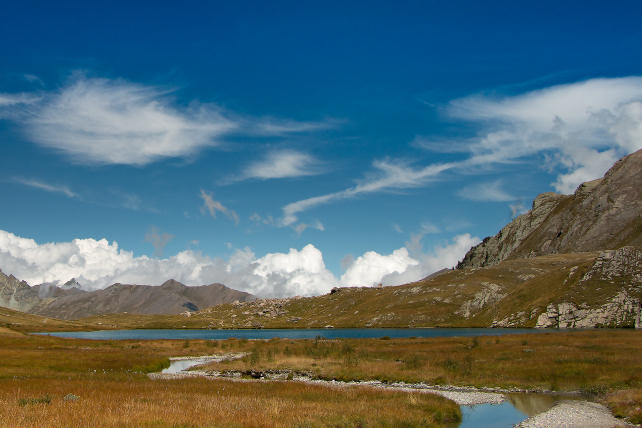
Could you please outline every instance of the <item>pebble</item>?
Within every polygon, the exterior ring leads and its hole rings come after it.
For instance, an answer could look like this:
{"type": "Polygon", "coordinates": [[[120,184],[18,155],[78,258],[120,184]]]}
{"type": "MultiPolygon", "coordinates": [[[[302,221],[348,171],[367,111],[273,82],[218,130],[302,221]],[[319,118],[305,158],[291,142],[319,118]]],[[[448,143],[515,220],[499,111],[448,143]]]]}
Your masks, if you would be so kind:
{"type": "Polygon", "coordinates": [[[600,404],[584,401],[563,401],[547,411],[528,418],[517,426],[519,428],[545,428],[566,427],[570,428],[575,427],[580,428],[608,428],[626,426],[623,422],[615,418],[606,407],[600,404]]]}

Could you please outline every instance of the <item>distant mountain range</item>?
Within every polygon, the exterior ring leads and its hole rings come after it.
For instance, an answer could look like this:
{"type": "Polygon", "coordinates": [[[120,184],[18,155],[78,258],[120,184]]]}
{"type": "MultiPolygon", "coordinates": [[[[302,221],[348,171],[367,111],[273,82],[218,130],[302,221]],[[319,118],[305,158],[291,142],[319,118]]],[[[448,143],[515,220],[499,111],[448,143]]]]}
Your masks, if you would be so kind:
{"type": "Polygon", "coordinates": [[[169,280],[159,286],[122,284],[118,283],[101,290],[91,291],[83,291],[74,278],[60,287],[46,284],[30,286],[25,282],[17,279],[12,275],[8,276],[0,271],[0,306],[31,313],[59,319],[77,319],[96,315],[128,312],[135,314],[178,314],[184,312],[192,312],[219,304],[250,301],[256,299],[253,295],[232,289],[217,283],[200,286],[187,286],[175,280],[169,280]]]}

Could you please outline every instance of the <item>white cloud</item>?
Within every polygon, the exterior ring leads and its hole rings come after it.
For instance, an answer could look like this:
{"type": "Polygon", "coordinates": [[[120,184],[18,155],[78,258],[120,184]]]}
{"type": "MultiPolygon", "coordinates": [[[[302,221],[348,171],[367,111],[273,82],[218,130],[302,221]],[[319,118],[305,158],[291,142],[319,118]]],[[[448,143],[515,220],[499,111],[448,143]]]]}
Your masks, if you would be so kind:
{"type": "Polygon", "coordinates": [[[240,177],[231,181],[236,181],[255,178],[263,180],[281,178],[296,177],[314,175],[320,173],[318,166],[318,162],[315,158],[308,154],[290,150],[282,150],[269,153],[262,159],[248,165],[244,170],[240,177]]]}
{"type": "Polygon", "coordinates": [[[354,260],[341,278],[341,283],[346,286],[373,285],[380,283],[384,285],[397,285],[404,284],[419,280],[439,270],[455,266],[472,246],[478,244],[480,240],[467,234],[455,236],[452,241],[441,246],[437,246],[427,253],[423,253],[421,246],[411,242],[387,255],[382,255],[372,251],[368,252],[354,260]]]}
{"type": "MultiPolygon", "coordinates": [[[[0,107],[6,107],[19,105],[24,104],[32,104],[36,102],[40,99],[37,95],[25,93],[11,94],[4,93],[0,93],[0,107]]],[[[7,113],[0,111],[0,118],[6,116],[7,113]]]]}
{"type": "Polygon", "coordinates": [[[179,105],[170,95],[172,91],[166,88],[129,82],[122,79],[88,78],[77,74],[69,83],[56,91],[12,94],[0,94],[0,117],[15,120],[34,143],[59,151],[79,163],[104,164],[145,165],[162,159],[192,156],[205,148],[221,145],[226,136],[233,134],[248,136],[276,136],[311,132],[335,126],[337,121],[328,120],[321,122],[300,122],[284,119],[264,119],[239,116],[211,104],[203,104],[193,101],[186,105],[179,105]]]}
{"type": "Polygon", "coordinates": [[[476,183],[469,186],[465,187],[458,192],[458,195],[463,198],[475,201],[486,201],[503,202],[516,200],[517,199],[502,189],[502,180],[496,180],[491,182],[476,183]]]}
{"type": "Polygon", "coordinates": [[[201,189],[200,196],[203,200],[203,205],[202,210],[207,210],[212,217],[216,219],[216,211],[221,212],[227,216],[231,219],[238,225],[239,223],[239,217],[236,212],[226,207],[218,201],[214,200],[212,194],[208,193],[201,189]]]}
{"type": "MultiPolygon", "coordinates": [[[[467,142],[468,150],[472,155],[464,165],[469,166],[490,165],[503,162],[509,162],[537,154],[546,154],[553,163],[547,167],[560,171],[553,185],[560,192],[571,193],[581,182],[598,178],[620,157],[642,148],[642,76],[610,79],[595,79],[564,85],[560,85],[515,96],[500,97],[472,96],[453,101],[447,111],[454,117],[480,123],[483,127],[478,138],[467,142]]],[[[453,144],[459,152],[462,144],[453,144]]]]}
{"type": "MultiPolygon", "coordinates": [[[[318,206],[369,193],[422,186],[449,170],[470,173],[479,172],[503,163],[512,163],[537,154],[547,155],[551,162],[548,166],[560,172],[553,186],[560,192],[570,193],[583,181],[599,178],[616,159],[642,148],[642,76],[610,79],[595,79],[564,85],[555,86],[514,96],[492,97],[477,95],[451,101],[446,111],[453,118],[480,123],[481,131],[477,137],[463,140],[433,139],[417,136],[411,144],[431,151],[468,154],[467,158],[459,161],[415,167],[401,161],[379,160],[372,163],[376,172],[355,185],[346,189],[293,202],[283,207],[282,225],[290,225],[297,222],[300,213],[318,206]]],[[[486,196],[509,201],[509,194],[489,191],[486,196]]]]}
{"type": "Polygon", "coordinates": [[[322,223],[318,220],[317,220],[310,224],[304,223],[303,222],[299,223],[294,226],[293,227],[296,233],[300,236],[302,232],[309,228],[314,229],[319,231],[323,231],[326,229],[325,228],[322,223]]]}
{"type": "Polygon", "coordinates": [[[395,250],[389,255],[381,255],[373,251],[367,252],[353,261],[341,278],[342,285],[351,286],[370,286],[378,284],[384,277],[393,273],[400,274],[404,272],[411,266],[419,265],[418,261],[409,257],[407,249],[403,247],[395,250]]]}
{"type": "Polygon", "coordinates": [[[63,283],[75,277],[85,289],[100,289],[115,283],[144,284],[159,285],[168,279],[173,278],[188,285],[199,285],[219,282],[235,289],[249,292],[262,297],[279,297],[299,295],[317,295],[326,293],[341,283],[345,285],[369,285],[382,282],[386,285],[400,284],[417,280],[441,268],[453,266],[478,239],[465,235],[457,236],[452,243],[436,248],[428,254],[411,254],[404,246],[388,255],[380,255],[374,252],[368,252],[356,259],[347,258],[344,263],[350,263],[340,281],[326,268],[321,251],[309,243],[300,250],[291,249],[286,253],[269,253],[259,258],[248,248],[237,250],[226,260],[207,256],[196,250],[186,250],[168,258],[155,258],[144,256],[134,257],[133,253],[120,248],[116,242],[111,243],[105,239],[75,239],[69,242],[39,244],[32,239],[23,238],[0,229],[0,268],[33,285],[43,283],[63,283]]]}
{"type": "Polygon", "coordinates": [[[309,243],[302,250],[290,249],[289,253],[270,253],[256,261],[256,266],[253,273],[261,278],[259,291],[259,295],[311,295],[329,292],[331,288],[337,285],[336,279],[332,273],[326,269],[321,251],[309,243]]]}
{"type": "Polygon", "coordinates": [[[339,125],[342,121],[334,119],[329,119],[322,121],[314,122],[310,121],[306,122],[301,122],[290,120],[270,118],[265,118],[252,123],[243,124],[248,128],[248,132],[266,136],[294,134],[310,132],[333,128],[339,125]]]}
{"type": "Polygon", "coordinates": [[[63,283],[73,277],[86,289],[100,289],[117,282],[123,283],[159,285],[168,279],[173,278],[188,285],[198,285],[220,282],[233,288],[266,297],[302,295],[314,295],[326,293],[338,282],[325,267],[321,252],[312,245],[307,245],[302,250],[290,249],[288,253],[269,253],[258,259],[250,249],[236,250],[228,260],[208,257],[194,250],[186,250],[167,258],[134,257],[132,252],[120,249],[116,242],[109,243],[106,239],[75,239],[70,242],[39,244],[34,241],[0,230],[0,267],[6,273],[10,273],[32,285],[45,282],[63,283]]]}
{"type": "Polygon", "coordinates": [[[27,186],[35,188],[49,192],[57,193],[61,193],[70,198],[77,198],[80,197],[67,186],[63,185],[57,185],[43,182],[39,180],[20,177],[13,177],[13,181],[21,184],[27,186]]]}
{"type": "Polygon", "coordinates": [[[448,169],[452,168],[456,164],[437,164],[415,169],[406,163],[387,160],[373,162],[376,173],[358,183],[354,186],[337,192],[305,199],[288,204],[282,208],[283,212],[282,225],[288,226],[298,221],[297,214],[311,208],[338,200],[352,198],[359,195],[394,189],[412,188],[425,184],[429,179],[448,169]]]}
{"type": "Polygon", "coordinates": [[[218,109],[209,105],[192,104],[184,108],[174,107],[168,97],[168,91],[152,86],[147,86],[119,80],[88,78],[78,78],[55,93],[50,93],[36,106],[25,121],[27,132],[35,143],[62,152],[78,162],[115,164],[144,165],[163,158],[188,156],[205,147],[218,144],[217,139],[237,127],[236,123],[227,117],[218,109]]]}

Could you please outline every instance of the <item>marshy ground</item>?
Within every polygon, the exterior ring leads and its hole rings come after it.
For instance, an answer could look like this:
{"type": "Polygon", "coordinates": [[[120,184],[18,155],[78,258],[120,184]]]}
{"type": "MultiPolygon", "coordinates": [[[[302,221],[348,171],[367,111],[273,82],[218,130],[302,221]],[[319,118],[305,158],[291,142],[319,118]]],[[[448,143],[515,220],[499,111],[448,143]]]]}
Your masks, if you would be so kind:
{"type": "Polygon", "coordinates": [[[150,380],[146,375],[167,366],[171,356],[248,352],[242,359],[212,364],[207,369],[240,371],[289,370],[305,372],[323,379],[422,382],[433,384],[585,392],[609,405],[616,415],[638,423],[642,420],[642,333],[632,330],[599,330],[581,332],[468,338],[303,340],[273,339],[268,341],[236,340],[95,341],[24,335],[8,331],[0,332],[0,426],[78,426],[139,426],[162,427],[223,426],[446,426],[460,419],[460,409],[451,401],[429,394],[386,391],[364,388],[335,388],[286,382],[244,383],[196,378],[173,380],[150,380]]]}

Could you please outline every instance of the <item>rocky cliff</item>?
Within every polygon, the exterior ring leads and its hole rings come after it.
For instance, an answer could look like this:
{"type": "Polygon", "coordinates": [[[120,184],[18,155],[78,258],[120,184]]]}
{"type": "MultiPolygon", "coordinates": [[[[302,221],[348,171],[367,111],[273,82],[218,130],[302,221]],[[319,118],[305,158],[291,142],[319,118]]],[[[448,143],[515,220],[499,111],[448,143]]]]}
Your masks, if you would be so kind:
{"type": "Polygon", "coordinates": [[[515,219],[501,230],[497,235],[487,238],[480,244],[472,248],[458,265],[458,269],[489,266],[510,258],[532,257],[549,254],[570,253],[615,249],[625,246],[642,246],[642,149],[618,161],[606,174],[603,178],[581,184],[573,195],[561,195],[553,193],[543,193],[535,199],[531,210],[515,219]]]}

